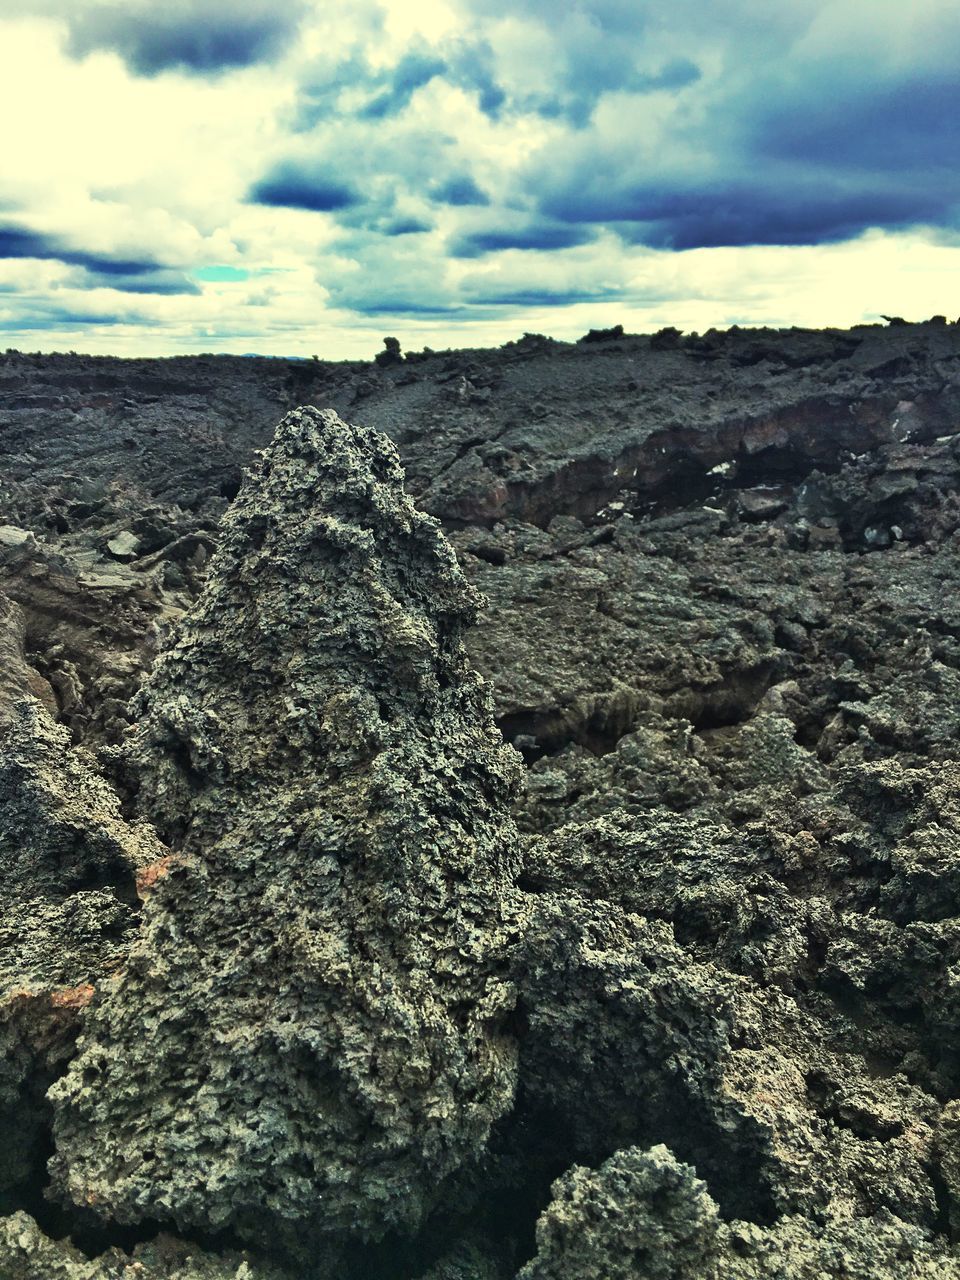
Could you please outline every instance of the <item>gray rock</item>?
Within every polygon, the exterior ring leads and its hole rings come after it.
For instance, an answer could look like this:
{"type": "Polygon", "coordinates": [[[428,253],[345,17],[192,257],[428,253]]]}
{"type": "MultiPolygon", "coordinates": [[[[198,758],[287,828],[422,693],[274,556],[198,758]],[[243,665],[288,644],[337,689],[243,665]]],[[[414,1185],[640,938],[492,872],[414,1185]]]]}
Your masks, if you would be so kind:
{"type": "Polygon", "coordinates": [[[141,545],[141,541],[136,535],[129,531],[122,531],[108,541],[106,545],[108,553],[115,559],[124,563],[129,562],[137,558],[141,545]]]}
{"type": "Polygon", "coordinates": [[[2,525],[0,529],[0,547],[11,549],[17,548],[35,540],[33,534],[26,530],[10,525],[2,525]]]}
{"type": "Polygon", "coordinates": [[[679,1163],[664,1145],[643,1152],[635,1148],[616,1153],[598,1171],[574,1166],[553,1186],[553,1199],[537,1223],[537,1258],[520,1271],[517,1280],[666,1280],[689,1280],[693,1277],[708,1277],[720,1224],[717,1208],[692,1168],[679,1163]]]}
{"type": "Polygon", "coordinates": [[[787,498],[778,490],[772,489],[757,488],[744,490],[738,494],[737,503],[742,513],[750,519],[761,520],[770,519],[785,510],[788,504],[787,498]]]}
{"type": "Polygon", "coordinates": [[[47,1237],[26,1213],[18,1212],[0,1220],[0,1272],[5,1280],[284,1280],[273,1267],[235,1253],[218,1257],[163,1235],[148,1244],[137,1246],[131,1256],[114,1247],[92,1259],[66,1241],[54,1240],[47,1237]]]}
{"type": "Polygon", "coordinates": [[[45,684],[23,655],[23,616],[17,607],[0,595],[0,898],[0,1119],[0,1191],[22,1184],[38,1173],[47,1148],[49,1119],[44,1092],[71,1055],[82,1015],[97,987],[122,961],[126,942],[136,922],[136,876],[166,852],[146,825],[129,826],[120,818],[118,798],[100,776],[89,753],[71,748],[69,732],[53,723],[38,698],[45,684]]]}
{"type": "Polygon", "coordinates": [[[743,1221],[720,1223],[716,1206],[692,1168],[678,1162],[665,1146],[644,1151],[634,1147],[615,1154],[598,1169],[572,1168],[554,1184],[552,1201],[537,1223],[537,1255],[520,1273],[518,1280],[655,1280],[955,1280],[960,1274],[960,1258],[956,1251],[885,1214],[862,1218],[816,1221],[789,1215],[770,1228],[743,1221]]]}
{"type": "Polygon", "coordinates": [[[507,813],[520,762],[495,729],[487,689],[466,661],[461,638],[478,605],[436,523],[413,509],[392,444],[375,432],[348,426],[332,414],[304,408],[287,415],[229,511],[205,591],[143,689],[131,758],[141,778],[138,804],[179,854],[147,899],[141,936],[122,975],[90,1011],[79,1055],[56,1087],[56,1179],[62,1194],[120,1222],[153,1218],[275,1242],[283,1234],[310,1253],[310,1229],[369,1238],[419,1225],[453,1172],[476,1156],[514,1094],[515,1051],[505,1023],[514,996],[497,955],[505,928],[500,901],[516,870],[517,838],[507,813]]]}
{"type": "MultiPolygon", "coordinates": [[[[951,1275],[960,1201],[957,1045],[960,1028],[960,488],[958,328],[935,325],[825,332],[717,331],[658,352],[631,334],[597,347],[530,338],[495,352],[424,354],[414,381],[397,368],[202,357],[158,362],[60,357],[0,360],[4,413],[3,520],[44,537],[0,549],[0,588],[24,613],[0,628],[0,701],[39,695],[79,742],[118,742],[130,720],[127,700],[201,587],[221,514],[236,497],[242,465],[271,436],[279,403],[363,401],[363,421],[396,439],[413,496],[454,527],[466,575],[492,602],[467,642],[477,668],[490,679],[502,732],[528,755],[530,790],[515,810],[534,842],[509,909],[513,942],[503,950],[478,901],[478,947],[517,994],[507,1025],[518,1048],[516,1103],[494,1125],[484,1158],[436,1181],[437,1208],[416,1238],[329,1252],[335,1280],[383,1275],[512,1279],[557,1172],[664,1143],[706,1183],[725,1220],[711,1267],[739,1277],[951,1275]],[[137,531],[146,554],[106,566],[103,546],[119,530],[137,531]]],[[[313,921],[316,886],[273,818],[294,828],[313,799],[282,777],[319,775],[318,792],[343,798],[364,768],[301,745],[318,717],[256,690],[290,684],[319,641],[327,648],[311,707],[333,696],[345,635],[262,569],[235,555],[236,589],[265,599],[260,633],[251,598],[232,649],[233,683],[189,681],[182,720],[169,678],[160,707],[175,726],[144,755],[140,813],[156,818],[191,872],[157,857],[141,874],[147,932],[122,983],[136,1003],[148,964],[172,963],[150,981],[145,1017],[189,1063],[182,1093],[158,1087],[175,1071],[160,1052],[160,1082],[128,1076],[168,1134],[170,1099],[191,1129],[183,1178],[200,1171],[199,1146],[221,1121],[215,1106],[248,1086],[230,1082],[221,1040],[254,1044],[248,1111],[280,1164],[323,1109],[298,1095],[295,1069],[258,1092],[271,1042],[308,1003],[285,961],[274,967],[280,991],[235,998],[263,969],[237,950],[243,908],[237,866],[249,876],[250,952],[282,958],[294,927],[265,940],[301,882],[313,921]],[[277,620],[291,611],[307,613],[312,633],[287,646],[277,620]],[[189,1065],[214,1040],[212,1081],[189,1065]],[[196,906],[214,882],[226,919],[196,906]],[[254,867],[224,847],[234,831],[254,867]]],[[[137,919],[129,872],[105,877],[98,843],[111,797],[91,757],[14,716],[5,741],[11,802],[4,903],[12,994],[34,973],[37,996],[10,1004],[18,1020],[3,1060],[7,1206],[40,1191],[39,1155],[49,1149],[47,1083],[66,1067],[88,1008],[101,1036],[114,995],[102,965],[124,970],[137,919]]],[[[344,930],[365,949],[356,996],[372,1010],[363,1024],[347,1000],[325,1001],[366,1053],[391,1016],[366,973],[383,956],[380,855],[373,851],[369,877],[342,872],[344,930]]],[[[77,1176],[96,1172],[90,1195],[119,1180],[121,1212],[137,1216],[137,1172],[109,1158],[154,1150],[123,1138],[115,1118],[77,1176]]],[[[281,1217],[272,1161],[265,1156],[241,1190],[271,1233],[281,1217]]],[[[332,1145],[372,1161],[348,1186],[375,1186],[376,1125],[353,1143],[346,1103],[332,1145]]],[[[275,569],[315,594],[332,583],[303,545],[275,569]]],[[[328,1225],[304,1216],[291,1231],[304,1237],[297,1278],[328,1225]]],[[[478,969],[457,960],[433,967],[452,990],[478,969]]],[[[333,1109],[361,1076],[319,1081],[333,1109]]],[[[642,1197],[619,1215],[622,1240],[650,1209],[642,1197]]],[[[207,1187],[188,1192],[213,1213],[234,1194],[207,1187]]],[[[345,657],[345,683],[371,691],[355,674],[381,659],[345,657]]],[[[396,1167],[417,1168],[403,1153],[405,1111],[395,1107],[396,1167]]],[[[117,1073],[113,1114],[136,1109],[117,1073]]],[[[412,560],[401,611],[406,617],[421,571],[412,560]]],[[[112,843],[133,849],[131,835],[115,811],[112,843]]],[[[315,1062],[292,1035],[277,1052],[315,1062]]],[[[119,1232],[107,1201],[102,1240],[119,1232]]],[[[429,1152],[420,1166],[427,1180],[442,1162],[429,1152]]],[[[326,1206],[349,1201],[325,1181],[326,1206]]],[[[230,629],[208,620],[212,645],[230,629]]],[[[401,538],[383,549],[396,567],[401,538]]]]}

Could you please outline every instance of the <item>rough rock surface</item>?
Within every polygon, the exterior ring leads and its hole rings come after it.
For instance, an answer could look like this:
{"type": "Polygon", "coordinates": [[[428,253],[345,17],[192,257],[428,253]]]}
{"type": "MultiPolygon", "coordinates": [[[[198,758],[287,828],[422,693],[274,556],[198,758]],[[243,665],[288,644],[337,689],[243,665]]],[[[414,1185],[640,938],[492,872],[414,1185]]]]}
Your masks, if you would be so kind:
{"type": "Polygon", "coordinates": [[[163,850],[150,827],[129,825],[120,817],[118,798],[102,778],[90,753],[71,749],[68,730],[53,723],[38,697],[45,682],[28,663],[23,650],[24,622],[20,608],[0,595],[0,858],[0,892],[4,898],[0,925],[0,1133],[0,1193],[32,1183],[46,1155],[49,1115],[44,1093],[73,1050],[82,1011],[108,973],[122,963],[136,920],[138,870],[158,858],[163,850]]]}
{"type": "MultiPolygon", "coordinates": [[[[30,533],[26,540],[7,547],[0,543],[0,590],[18,609],[16,626],[0,619],[0,627],[17,634],[19,647],[29,652],[30,689],[69,730],[74,741],[94,744],[118,742],[130,721],[126,703],[142,682],[168,625],[181,616],[189,600],[165,590],[159,573],[142,570],[139,574],[112,561],[104,562],[99,549],[66,549],[30,533]]],[[[4,620],[8,609],[0,605],[4,620]]]]}
{"type": "MultiPolygon", "coordinates": [[[[112,748],[101,756],[130,814],[155,820],[169,849],[152,841],[141,935],[128,886],[106,894],[124,924],[107,942],[97,922],[83,963],[54,975],[38,928],[39,983],[82,982],[91,1004],[70,1010],[53,1052],[20,1053],[1,1127],[10,1153],[34,1126],[2,1209],[28,1208],[51,1238],[72,1231],[90,1256],[134,1243],[117,1219],[162,1216],[187,1236],[227,1207],[226,1234],[182,1247],[212,1267],[245,1229],[291,1280],[513,1280],[518,1275],[616,1275],[629,1242],[659,1241],[658,1265],[704,1250],[699,1275],[740,1280],[954,1276],[960,1254],[960,883],[960,326],[935,322],[842,332],[601,333],[577,347],[529,336],[498,351],[425,353],[378,365],[208,359],[132,362],[10,356],[1,361],[0,589],[18,605],[0,627],[3,693],[36,696],[61,722],[15,719],[7,743],[40,786],[43,822],[85,800],[81,855],[107,821],[122,864],[142,855],[92,751],[140,724],[124,773],[112,748]],[[301,851],[331,806],[356,832],[369,769],[392,749],[408,771],[441,754],[406,647],[363,648],[395,633],[328,527],[312,538],[329,493],[278,528],[272,497],[258,515],[245,488],[220,529],[252,450],[268,440],[280,404],[314,401],[394,438],[416,503],[442,519],[466,577],[490,602],[465,639],[469,661],[489,680],[499,730],[526,758],[526,787],[512,803],[525,840],[513,866],[506,760],[469,792],[453,777],[435,781],[440,827],[480,813],[480,873],[437,855],[443,886],[416,880],[423,844],[387,836],[332,871],[327,899],[301,851]],[[342,1107],[363,1075],[307,1076],[300,1064],[343,1057],[323,1028],[301,1049],[302,1010],[322,1007],[367,1047],[389,1031],[392,1005],[368,976],[417,978],[397,957],[447,944],[447,919],[408,910],[434,893],[474,903],[472,951],[435,968],[427,988],[457,1023],[435,1075],[416,1077],[342,1107]],[[338,1143],[340,1184],[296,1222],[298,1262],[278,1246],[303,1168],[245,1159],[240,1150],[319,1152],[326,1136],[338,1143]],[[43,1203],[39,1161],[53,1146],[43,1089],[73,1058],[61,1095],[60,1187],[106,1195],[98,1238],[68,1195],[57,1219],[43,1203]],[[127,1092],[84,1085],[75,1038],[86,1020],[86,1059],[120,1045],[127,1092]],[[413,1190],[404,1234],[386,1227],[384,1167],[407,1171],[413,1190]],[[361,957],[342,986],[337,955],[301,944],[320,918],[325,937],[357,943],[361,957]],[[437,1086],[449,1100],[499,1053],[470,1109],[417,1112],[437,1086]],[[225,1162],[177,1137],[175,1108],[201,1143],[242,1110],[225,1162]],[[177,1165],[173,1184],[108,1160],[121,1147],[177,1165]],[[368,1157],[383,1134],[407,1135],[377,1167],[368,1157]],[[135,1037],[154,1024],[155,1084],[135,1037]],[[188,1065],[216,1040],[210,1075],[188,1065]],[[126,703],[165,648],[142,701],[126,703]],[[279,978],[267,992],[258,976],[265,955],[279,978]],[[467,1007],[447,1003],[447,981],[468,994],[467,1007]],[[114,560],[108,544],[123,535],[131,560],[114,560]],[[387,1115],[380,1127],[350,1129],[358,1117],[387,1115]],[[278,698],[304,680],[311,696],[278,698]],[[127,972],[105,983],[102,960],[127,972]]],[[[377,564],[404,616],[436,617],[419,553],[391,535],[377,564]]],[[[16,857],[2,888],[17,920],[26,890],[16,857]]],[[[56,903],[85,893],[55,855],[56,903]]],[[[23,1262],[0,1238],[0,1275],[23,1262]]],[[[383,443],[358,430],[369,463],[383,443]]]]}
{"type": "Polygon", "coordinates": [[[662,1144],[645,1153],[631,1147],[613,1156],[597,1171],[575,1166],[554,1185],[552,1201],[537,1223],[537,1257],[521,1271],[517,1280],[564,1280],[575,1275],[580,1280],[682,1280],[694,1276],[706,1277],[715,1250],[719,1224],[716,1206],[690,1167],[679,1164],[662,1144]]]}
{"type": "Polygon", "coordinates": [[[612,500],[674,505],[709,493],[718,466],[744,490],[819,468],[833,469],[846,457],[908,439],[931,440],[953,428],[960,403],[960,326],[933,322],[903,326],[864,325],[850,330],[714,330],[670,343],[631,333],[603,342],[569,344],[530,334],[499,349],[411,353],[399,364],[204,357],[133,361],[11,354],[0,358],[0,427],[6,459],[0,499],[10,521],[33,529],[40,506],[44,524],[70,542],[93,526],[108,537],[127,529],[152,549],[170,542],[169,519],[179,506],[185,525],[212,529],[253,449],[267,443],[282,405],[316,404],[383,431],[397,442],[411,491],[422,508],[452,523],[483,526],[511,517],[544,526],[559,513],[588,518],[612,500]]]}
{"type": "Polygon", "coordinates": [[[26,1213],[18,1212],[0,1220],[0,1263],[4,1280],[284,1280],[273,1267],[236,1255],[210,1256],[202,1250],[167,1237],[160,1237],[153,1243],[136,1247],[131,1255],[113,1248],[91,1259],[68,1243],[49,1239],[26,1213]]]}
{"type": "Polygon", "coordinates": [[[889,1275],[909,1280],[950,1280],[960,1274],[960,1261],[922,1231],[905,1227],[886,1213],[855,1222],[786,1217],[769,1229],[742,1222],[723,1223],[704,1185],[690,1166],[679,1163],[664,1145],[647,1150],[625,1148],[595,1170],[575,1167],[555,1183],[552,1201],[537,1223],[537,1255],[519,1274],[518,1280],[690,1280],[867,1280],[889,1275]]]}
{"type": "Polygon", "coordinates": [[[177,852],[147,898],[142,931],[122,977],[90,1008],[79,1055],[56,1087],[56,1172],[66,1195],[122,1222],[157,1216],[185,1227],[234,1228],[262,1242],[281,1229],[311,1227],[371,1236],[421,1223],[449,1174],[480,1151],[490,1126],[512,1102],[515,1051],[503,1027],[511,993],[495,958],[503,893],[514,869],[517,837],[506,813],[519,762],[493,725],[488,692],[466,662],[460,635],[478,605],[437,525],[405,497],[396,453],[385,438],[308,408],[288,415],[228,514],[206,589],[141,693],[132,759],[141,780],[137,802],[177,852]]]}

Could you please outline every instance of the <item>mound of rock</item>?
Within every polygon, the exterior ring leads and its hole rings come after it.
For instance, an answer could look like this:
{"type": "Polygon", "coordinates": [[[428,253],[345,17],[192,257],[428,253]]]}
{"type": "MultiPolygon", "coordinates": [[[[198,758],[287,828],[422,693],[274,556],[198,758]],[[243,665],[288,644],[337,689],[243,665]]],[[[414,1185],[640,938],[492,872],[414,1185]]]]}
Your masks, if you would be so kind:
{"type": "Polygon", "coordinates": [[[0,1220],[0,1263],[4,1280],[283,1280],[282,1275],[268,1264],[254,1262],[238,1254],[214,1256],[170,1237],[159,1237],[151,1243],[137,1246],[131,1256],[116,1247],[91,1259],[68,1242],[49,1239],[26,1213],[18,1212],[0,1220]]]}
{"type": "Polygon", "coordinates": [[[138,812],[152,820],[175,853],[152,880],[141,931],[123,972],[90,1006],[78,1056],[56,1088],[56,1178],[64,1196],[116,1221],[173,1220],[183,1229],[230,1229],[261,1242],[314,1230],[371,1238],[421,1224],[449,1175],[480,1152],[491,1125],[511,1105],[516,1053],[505,1023],[513,994],[499,954],[507,938],[501,899],[515,872],[518,840],[507,812],[520,764],[495,727],[486,686],[467,664],[460,636],[478,605],[435,521],[418,513],[405,495],[397,455],[386,438],[308,408],[288,414],[227,515],[206,588],[142,691],[130,761],[139,777],[138,812]]]}
{"type": "Polygon", "coordinates": [[[555,1183],[552,1201],[537,1223],[537,1257],[521,1271],[518,1280],[707,1280],[873,1280],[887,1276],[905,1280],[954,1280],[960,1273],[957,1257],[916,1228],[906,1227],[886,1213],[855,1221],[786,1217],[769,1229],[744,1222],[723,1223],[703,1183],[663,1145],[646,1151],[627,1147],[596,1169],[575,1167],[555,1183]]]}

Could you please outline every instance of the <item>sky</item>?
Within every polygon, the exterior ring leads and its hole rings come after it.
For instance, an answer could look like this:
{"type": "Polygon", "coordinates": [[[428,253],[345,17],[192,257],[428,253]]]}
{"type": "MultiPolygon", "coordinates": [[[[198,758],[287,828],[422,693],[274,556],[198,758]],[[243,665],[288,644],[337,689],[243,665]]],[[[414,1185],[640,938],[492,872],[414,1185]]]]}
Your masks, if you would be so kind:
{"type": "Polygon", "coordinates": [[[0,0],[0,348],[140,355],[225,352],[330,358],[370,357],[389,333],[409,349],[498,344],[530,331],[567,339],[620,322],[630,332],[753,325],[848,325],[894,314],[916,319],[960,313],[960,5],[950,0],[481,0],[0,0]]]}

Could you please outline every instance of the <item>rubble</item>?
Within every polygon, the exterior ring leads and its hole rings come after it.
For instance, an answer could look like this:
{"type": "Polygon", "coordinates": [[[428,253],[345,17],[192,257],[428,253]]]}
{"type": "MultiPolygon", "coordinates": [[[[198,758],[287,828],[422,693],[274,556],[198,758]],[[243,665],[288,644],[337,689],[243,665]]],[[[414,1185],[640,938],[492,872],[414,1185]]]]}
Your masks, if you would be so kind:
{"type": "Polygon", "coordinates": [[[958,1272],[958,861],[960,857],[960,330],[936,320],[844,331],[731,331],[562,344],[533,334],[496,352],[425,352],[407,367],[218,360],[0,362],[8,398],[0,539],[0,836],[7,931],[0,939],[4,975],[0,1273],[117,1277],[450,1280],[694,1274],[726,1280],[952,1276],[958,1272]],[[360,428],[310,406],[289,416],[263,455],[279,410],[292,397],[359,416],[360,428]],[[126,532],[141,543],[129,564],[105,549],[126,532]],[[94,432],[103,447],[85,472],[77,460],[94,432]]]}

